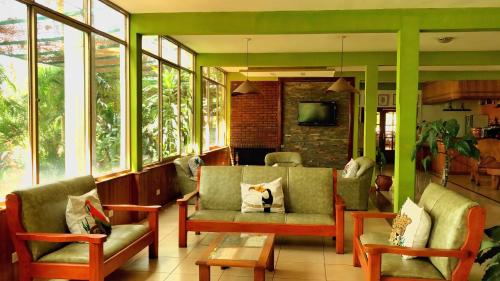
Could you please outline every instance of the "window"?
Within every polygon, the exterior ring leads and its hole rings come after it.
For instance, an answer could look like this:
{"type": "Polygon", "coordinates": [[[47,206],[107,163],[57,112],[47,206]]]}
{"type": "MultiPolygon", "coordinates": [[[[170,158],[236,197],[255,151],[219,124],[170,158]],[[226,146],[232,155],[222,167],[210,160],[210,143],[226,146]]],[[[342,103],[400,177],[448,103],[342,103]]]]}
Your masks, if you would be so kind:
{"type": "Polygon", "coordinates": [[[24,1],[0,0],[0,5],[5,12],[0,13],[0,200],[13,189],[85,174],[102,175],[128,169],[127,144],[127,83],[126,52],[127,14],[121,10],[98,0],[46,0],[24,1]],[[33,37],[27,37],[30,29],[34,30],[33,37]]]}
{"type": "Polygon", "coordinates": [[[226,143],[226,105],[226,89],[225,85],[226,81],[225,73],[220,69],[213,67],[203,68],[202,91],[203,89],[203,106],[202,110],[203,118],[203,150],[205,151],[215,147],[224,146],[226,143]]]}
{"type": "Polygon", "coordinates": [[[193,151],[192,138],[194,123],[194,74],[193,70],[194,54],[170,38],[155,36],[143,36],[142,42],[143,50],[142,88],[143,94],[142,106],[143,112],[142,130],[143,134],[143,165],[156,163],[177,155],[190,153],[193,151]],[[179,54],[187,53],[189,68],[182,66],[182,58],[179,54]]]}
{"type": "Polygon", "coordinates": [[[4,11],[10,11],[6,13],[0,13],[0,59],[0,199],[17,187],[32,185],[32,178],[29,136],[29,113],[28,42],[27,9],[26,5],[10,0],[0,0],[0,5],[4,11]]]}

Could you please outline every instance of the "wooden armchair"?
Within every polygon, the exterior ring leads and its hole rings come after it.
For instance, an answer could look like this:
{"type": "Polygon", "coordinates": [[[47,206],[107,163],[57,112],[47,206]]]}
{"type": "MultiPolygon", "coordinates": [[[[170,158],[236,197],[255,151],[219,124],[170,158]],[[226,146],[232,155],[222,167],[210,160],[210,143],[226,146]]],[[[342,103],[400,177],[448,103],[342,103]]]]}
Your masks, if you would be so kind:
{"type": "Polygon", "coordinates": [[[388,241],[389,233],[364,233],[363,228],[364,219],[388,219],[397,217],[395,213],[385,213],[353,212],[354,224],[353,251],[353,265],[357,267],[361,266],[365,275],[365,280],[374,281],[384,280],[388,281],[403,280],[421,281],[440,280],[447,280],[458,281],[467,280],[482,238],[485,219],[485,213],[484,209],[468,199],[442,187],[431,183],[422,196],[420,204],[431,216],[433,223],[427,248],[409,248],[390,245],[388,241]],[[401,255],[418,256],[418,258],[403,261],[401,255]]]}

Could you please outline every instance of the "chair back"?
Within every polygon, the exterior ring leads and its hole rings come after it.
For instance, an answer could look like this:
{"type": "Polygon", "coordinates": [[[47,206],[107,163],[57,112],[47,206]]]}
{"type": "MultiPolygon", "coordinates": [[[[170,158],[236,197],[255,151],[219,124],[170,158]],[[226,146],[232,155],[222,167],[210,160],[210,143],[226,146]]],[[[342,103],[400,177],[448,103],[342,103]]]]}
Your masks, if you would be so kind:
{"type": "Polygon", "coordinates": [[[302,166],[302,159],[300,153],[296,152],[271,152],[273,153],[268,153],[265,157],[265,165],[268,166],[272,166],[276,164],[277,166],[284,167],[291,167],[302,166]]]}

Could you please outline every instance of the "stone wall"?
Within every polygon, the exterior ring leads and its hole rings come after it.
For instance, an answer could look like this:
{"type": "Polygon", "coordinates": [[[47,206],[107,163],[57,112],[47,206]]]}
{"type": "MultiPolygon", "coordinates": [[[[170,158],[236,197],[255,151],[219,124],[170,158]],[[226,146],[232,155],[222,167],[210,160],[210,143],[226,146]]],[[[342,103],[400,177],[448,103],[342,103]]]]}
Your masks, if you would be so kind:
{"type": "Polygon", "coordinates": [[[301,153],[303,160],[304,166],[321,167],[343,168],[348,160],[349,155],[350,132],[349,123],[351,100],[351,95],[347,93],[325,93],[326,89],[330,86],[332,82],[316,82],[283,82],[282,86],[283,102],[283,151],[293,151],[301,153]],[[337,126],[302,126],[298,125],[298,105],[300,101],[336,101],[337,107],[337,126]]]}

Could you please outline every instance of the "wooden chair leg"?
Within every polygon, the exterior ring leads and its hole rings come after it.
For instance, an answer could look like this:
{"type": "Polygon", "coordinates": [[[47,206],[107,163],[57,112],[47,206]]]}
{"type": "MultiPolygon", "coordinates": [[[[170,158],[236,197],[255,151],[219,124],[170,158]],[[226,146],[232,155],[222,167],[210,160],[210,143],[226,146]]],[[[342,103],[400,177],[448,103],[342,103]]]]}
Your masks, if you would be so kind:
{"type": "Polygon", "coordinates": [[[96,244],[90,243],[89,246],[89,260],[90,274],[89,281],[104,281],[104,271],[103,269],[104,263],[103,244],[96,244]]]}
{"type": "Polygon", "coordinates": [[[33,279],[32,277],[26,269],[30,267],[23,264],[19,263],[18,270],[18,275],[19,281],[33,281],[33,279]]]}
{"type": "Polygon", "coordinates": [[[210,267],[206,265],[199,265],[199,280],[202,281],[210,281],[210,267]]]}
{"type": "Polygon", "coordinates": [[[357,245],[356,244],[354,240],[353,243],[353,266],[356,267],[360,267],[360,263],[358,255],[357,245]]]}
{"type": "Polygon", "coordinates": [[[178,244],[179,248],[183,248],[187,247],[187,206],[179,206],[179,231],[178,244]]]}
{"type": "Polygon", "coordinates": [[[149,222],[149,226],[151,230],[153,230],[154,234],[154,238],[153,242],[149,247],[149,257],[152,258],[156,258],[158,257],[159,237],[159,222],[158,213],[150,213],[148,218],[149,222]]]}

